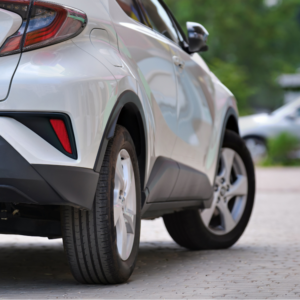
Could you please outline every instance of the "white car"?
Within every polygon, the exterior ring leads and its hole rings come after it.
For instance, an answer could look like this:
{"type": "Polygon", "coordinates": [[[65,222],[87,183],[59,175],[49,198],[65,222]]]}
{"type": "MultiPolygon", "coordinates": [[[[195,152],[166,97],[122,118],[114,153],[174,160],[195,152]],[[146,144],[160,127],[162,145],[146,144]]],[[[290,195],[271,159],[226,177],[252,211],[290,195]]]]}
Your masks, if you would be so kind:
{"type": "Polygon", "coordinates": [[[287,104],[271,113],[272,114],[260,114],[243,117],[239,118],[240,133],[249,149],[254,161],[258,161],[262,159],[267,153],[267,140],[274,137],[278,136],[280,133],[287,132],[296,137],[300,138],[300,98],[288,104],[287,104]]]}
{"type": "Polygon", "coordinates": [[[73,275],[80,283],[111,284],[125,282],[133,272],[139,248],[141,219],[163,218],[168,231],[178,244],[189,249],[218,249],[231,247],[242,234],[249,220],[254,202],[255,186],[254,169],[250,154],[239,134],[237,111],[235,98],[211,72],[197,52],[208,50],[206,43],[208,33],[202,25],[188,22],[188,38],[163,2],[158,0],[60,0],[52,1],[14,0],[0,0],[0,209],[0,233],[58,238],[62,238],[73,275]]]}

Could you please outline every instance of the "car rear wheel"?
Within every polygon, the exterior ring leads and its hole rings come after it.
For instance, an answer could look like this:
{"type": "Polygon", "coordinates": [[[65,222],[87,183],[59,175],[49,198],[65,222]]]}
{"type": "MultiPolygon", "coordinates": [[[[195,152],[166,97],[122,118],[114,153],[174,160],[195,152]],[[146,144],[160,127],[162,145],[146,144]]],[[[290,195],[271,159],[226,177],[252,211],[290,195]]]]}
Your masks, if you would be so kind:
{"type": "Polygon", "coordinates": [[[255,179],[253,163],[250,154],[243,141],[236,133],[230,131],[226,131],[221,153],[217,175],[215,180],[214,195],[211,208],[200,210],[189,210],[167,215],[164,216],[164,222],[169,233],[176,243],[184,247],[195,250],[206,249],[222,249],[230,247],[235,244],[243,233],[249,221],[253,207],[255,192],[255,179]]]}
{"type": "Polygon", "coordinates": [[[139,247],[141,215],[141,193],[138,163],[134,145],[129,133],[124,127],[117,126],[114,139],[109,142],[101,170],[93,208],[90,212],[71,207],[64,207],[62,214],[63,235],[64,245],[72,272],[76,280],[81,283],[98,284],[116,284],[126,282],[131,275],[134,269],[139,247]]]}

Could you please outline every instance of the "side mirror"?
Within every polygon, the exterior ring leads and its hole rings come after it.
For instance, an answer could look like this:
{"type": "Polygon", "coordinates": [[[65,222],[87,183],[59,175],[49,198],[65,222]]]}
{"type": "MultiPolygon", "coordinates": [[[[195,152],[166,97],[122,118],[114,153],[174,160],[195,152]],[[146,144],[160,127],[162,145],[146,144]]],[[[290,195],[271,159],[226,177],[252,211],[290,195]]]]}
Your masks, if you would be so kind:
{"type": "Polygon", "coordinates": [[[208,50],[207,41],[209,34],[205,27],[202,25],[197,23],[191,22],[187,22],[188,37],[189,43],[189,49],[190,53],[200,52],[204,52],[208,50]]]}

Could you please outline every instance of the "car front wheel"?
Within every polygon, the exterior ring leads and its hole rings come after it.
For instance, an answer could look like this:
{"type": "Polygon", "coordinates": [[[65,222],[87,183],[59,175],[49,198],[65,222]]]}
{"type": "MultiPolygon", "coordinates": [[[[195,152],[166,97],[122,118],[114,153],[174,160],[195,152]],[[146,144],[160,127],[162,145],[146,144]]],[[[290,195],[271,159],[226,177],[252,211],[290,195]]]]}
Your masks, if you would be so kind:
{"type": "Polygon", "coordinates": [[[215,180],[214,195],[211,207],[209,209],[197,210],[189,210],[166,215],[164,217],[164,222],[169,233],[176,243],[184,247],[195,250],[206,249],[222,249],[230,247],[237,242],[243,233],[249,221],[253,207],[255,192],[255,181],[254,168],[251,156],[244,142],[239,135],[231,131],[226,131],[221,153],[217,175],[215,180]]]}

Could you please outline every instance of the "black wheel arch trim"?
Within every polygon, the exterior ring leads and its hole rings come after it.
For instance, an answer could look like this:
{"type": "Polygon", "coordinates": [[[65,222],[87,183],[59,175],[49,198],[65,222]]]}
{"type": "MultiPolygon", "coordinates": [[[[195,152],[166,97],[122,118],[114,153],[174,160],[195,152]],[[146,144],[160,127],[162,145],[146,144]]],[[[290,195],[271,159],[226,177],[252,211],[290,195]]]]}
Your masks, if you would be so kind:
{"type": "Polygon", "coordinates": [[[131,91],[124,91],[119,97],[111,113],[108,121],[101,141],[96,160],[94,166],[94,171],[100,174],[100,171],[106,150],[109,140],[113,138],[118,120],[122,110],[127,104],[131,104],[135,105],[139,112],[142,119],[145,139],[146,159],[147,157],[147,129],[145,116],[143,108],[140,100],[137,94],[131,91]]]}
{"type": "Polygon", "coordinates": [[[226,129],[228,129],[234,131],[238,134],[240,134],[238,122],[239,117],[237,113],[233,107],[229,107],[227,110],[224,120],[223,124],[222,133],[222,143],[223,141],[226,129]],[[234,124],[231,124],[233,123],[229,121],[231,120],[234,120],[234,124]]]}
{"type": "MultiPolygon", "coordinates": [[[[235,120],[237,128],[237,131],[235,130],[236,133],[239,134],[238,119],[238,115],[236,111],[231,107],[229,107],[227,111],[224,119],[220,141],[218,157],[218,162],[219,160],[221,155],[221,151],[224,140],[226,130],[228,129],[230,130],[232,129],[228,128],[228,123],[231,117],[232,118],[235,120]]],[[[215,173],[216,175],[218,168],[218,163],[216,167],[215,173]]]]}

